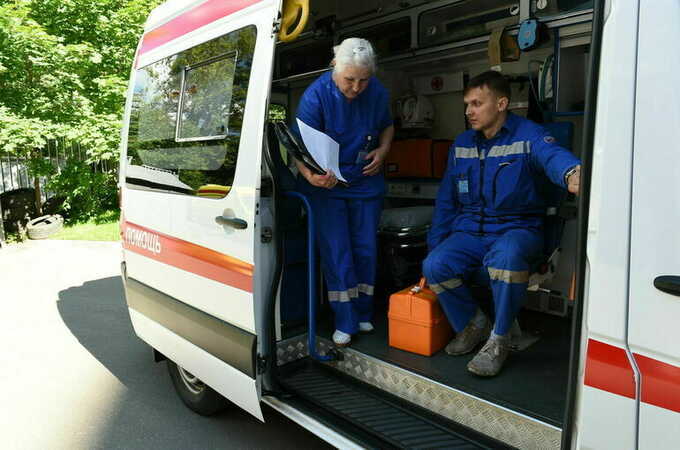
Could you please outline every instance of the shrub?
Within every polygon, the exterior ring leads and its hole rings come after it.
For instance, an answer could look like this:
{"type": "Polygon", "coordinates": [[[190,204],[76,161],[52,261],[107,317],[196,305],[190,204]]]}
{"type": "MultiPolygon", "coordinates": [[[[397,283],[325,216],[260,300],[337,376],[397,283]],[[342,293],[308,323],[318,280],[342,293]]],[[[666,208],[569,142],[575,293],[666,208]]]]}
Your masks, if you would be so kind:
{"type": "Polygon", "coordinates": [[[116,173],[105,173],[93,171],[90,165],[74,159],[69,159],[59,173],[52,176],[49,180],[46,188],[59,198],[63,198],[62,210],[69,217],[71,222],[83,222],[101,215],[106,212],[117,208],[116,173]]]}

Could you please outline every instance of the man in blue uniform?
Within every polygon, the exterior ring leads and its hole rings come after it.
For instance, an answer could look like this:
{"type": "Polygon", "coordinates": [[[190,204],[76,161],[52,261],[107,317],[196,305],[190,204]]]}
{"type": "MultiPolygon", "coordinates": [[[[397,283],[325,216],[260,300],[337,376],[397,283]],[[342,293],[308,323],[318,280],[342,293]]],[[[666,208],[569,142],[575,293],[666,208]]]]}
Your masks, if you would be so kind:
{"type": "Polygon", "coordinates": [[[447,168],[438,193],[432,227],[428,239],[429,254],[423,264],[423,271],[457,335],[445,348],[450,355],[463,355],[471,352],[488,337],[486,343],[468,365],[468,370],[480,376],[493,376],[499,373],[509,353],[509,331],[526,295],[531,264],[541,255],[543,248],[542,228],[546,205],[541,195],[540,184],[545,178],[575,194],[579,191],[580,162],[573,154],[558,145],[555,139],[540,126],[531,121],[507,112],[510,95],[510,84],[499,72],[489,71],[472,78],[464,92],[467,118],[471,128],[457,137],[450,151],[447,168]],[[488,271],[495,308],[495,322],[492,326],[473,298],[468,286],[469,281],[482,266],[488,271]]]}
{"type": "Polygon", "coordinates": [[[331,173],[316,175],[298,161],[297,166],[303,178],[298,190],[308,194],[317,226],[317,240],[330,303],[335,315],[334,343],[339,346],[348,346],[354,333],[372,331],[373,298],[376,268],[376,237],[385,189],[385,184],[381,168],[394,134],[387,91],[375,76],[375,56],[371,44],[364,39],[348,38],[335,48],[334,69],[315,80],[304,93],[297,110],[297,119],[309,126],[326,134],[339,143],[339,168],[349,187],[337,186],[337,178],[331,173]]]}

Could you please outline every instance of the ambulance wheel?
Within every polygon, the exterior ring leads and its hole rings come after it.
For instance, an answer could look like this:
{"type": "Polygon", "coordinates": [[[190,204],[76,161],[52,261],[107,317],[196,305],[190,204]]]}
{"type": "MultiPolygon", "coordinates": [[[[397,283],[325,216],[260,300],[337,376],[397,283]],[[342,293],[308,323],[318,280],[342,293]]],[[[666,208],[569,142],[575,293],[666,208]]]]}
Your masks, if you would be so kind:
{"type": "Polygon", "coordinates": [[[211,416],[225,409],[228,404],[227,400],[200,380],[196,376],[169,360],[167,360],[167,365],[169,373],[175,389],[186,406],[198,414],[205,416],[211,416]]]}

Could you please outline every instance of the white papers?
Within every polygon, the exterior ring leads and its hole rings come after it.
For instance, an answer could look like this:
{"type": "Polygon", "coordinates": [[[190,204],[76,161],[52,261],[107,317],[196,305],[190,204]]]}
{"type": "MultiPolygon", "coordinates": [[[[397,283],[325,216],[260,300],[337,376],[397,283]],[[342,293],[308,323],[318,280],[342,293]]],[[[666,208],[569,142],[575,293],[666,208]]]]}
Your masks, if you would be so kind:
{"type": "Polygon", "coordinates": [[[329,170],[334,173],[337,179],[346,182],[339,169],[339,144],[327,135],[307,125],[299,119],[297,119],[298,126],[304,143],[307,149],[319,166],[324,169],[329,170]]]}

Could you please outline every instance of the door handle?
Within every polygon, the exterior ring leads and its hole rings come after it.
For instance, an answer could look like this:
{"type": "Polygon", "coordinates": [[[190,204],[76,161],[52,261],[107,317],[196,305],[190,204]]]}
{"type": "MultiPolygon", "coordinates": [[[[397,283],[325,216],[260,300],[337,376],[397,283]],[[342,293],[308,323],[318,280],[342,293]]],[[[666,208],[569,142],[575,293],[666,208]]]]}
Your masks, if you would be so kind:
{"type": "Polygon", "coordinates": [[[238,218],[230,218],[222,216],[216,216],[215,221],[220,225],[224,225],[229,226],[236,229],[246,229],[248,225],[246,221],[242,219],[238,218]]]}
{"type": "Polygon", "coordinates": [[[659,276],[654,279],[654,286],[658,289],[662,291],[676,296],[680,296],[680,276],[664,275],[663,276],[659,276]]]}

